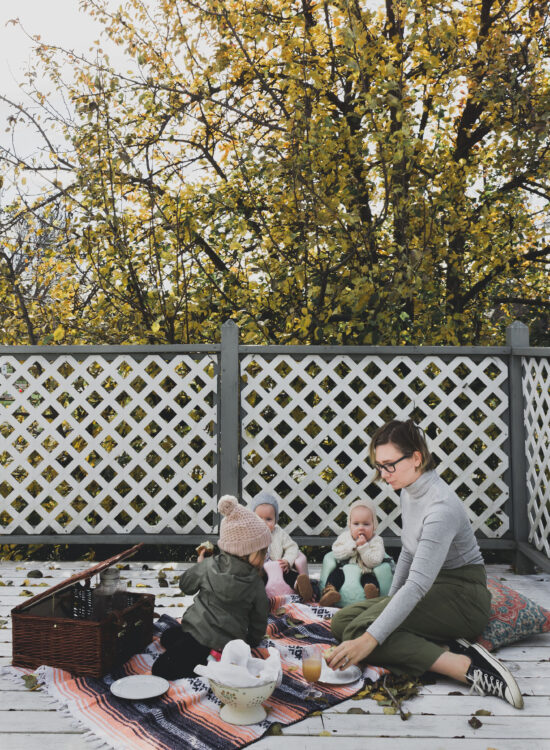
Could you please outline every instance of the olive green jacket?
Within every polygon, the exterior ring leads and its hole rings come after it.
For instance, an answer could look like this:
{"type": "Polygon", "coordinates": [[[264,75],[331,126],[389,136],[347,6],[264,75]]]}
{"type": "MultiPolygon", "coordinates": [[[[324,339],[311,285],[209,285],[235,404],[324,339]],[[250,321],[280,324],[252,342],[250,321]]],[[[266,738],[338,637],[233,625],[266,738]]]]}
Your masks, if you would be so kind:
{"type": "Polygon", "coordinates": [[[221,552],[215,556],[204,559],[182,574],[179,584],[184,593],[190,595],[196,594],[194,601],[184,614],[181,621],[183,630],[190,633],[198,642],[220,652],[227,642],[236,639],[243,639],[252,646],[258,645],[266,631],[269,606],[264,584],[257,570],[247,562],[231,554],[221,552]]]}

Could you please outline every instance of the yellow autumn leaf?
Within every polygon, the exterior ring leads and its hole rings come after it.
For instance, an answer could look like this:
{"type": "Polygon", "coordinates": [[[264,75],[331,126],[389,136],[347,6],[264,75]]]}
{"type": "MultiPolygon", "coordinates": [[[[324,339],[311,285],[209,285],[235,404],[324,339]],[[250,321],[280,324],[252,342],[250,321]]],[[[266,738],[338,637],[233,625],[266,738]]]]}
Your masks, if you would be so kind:
{"type": "Polygon", "coordinates": [[[55,330],[53,336],[53,337],[56,342],[62,340],[65,336],[65,330],[62,326],[58,326],[55,330]]]}

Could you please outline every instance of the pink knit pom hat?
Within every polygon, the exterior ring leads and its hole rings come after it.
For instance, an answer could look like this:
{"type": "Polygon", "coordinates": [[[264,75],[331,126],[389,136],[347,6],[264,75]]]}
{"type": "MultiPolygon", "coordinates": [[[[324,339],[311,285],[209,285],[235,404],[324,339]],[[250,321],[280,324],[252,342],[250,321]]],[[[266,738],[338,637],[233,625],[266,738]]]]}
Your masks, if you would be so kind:
{"type": "Polygon", "coordinates": [[[351,513],[353,509],[360,507],[365,507],[371,512],[373,521],[373,531],[376,531],[378,524],[378,518],[377,520],[375,505],[370,498],[366,498],[368,499],[354,501],[348,508],[348,527],[350,526],[351,518],[351,513]]]}
{"type": "Polygon", "coordinates": [[[218,510],[224,516],[220,525],[220,535],[217,547],[226,552],[238,556],[244,556],[268,547],[271,542],[271,533],[265,522],[254,513],[245,507],[239,504],[237,499],[230,495],[223,495],[218,504],[218,510]]]}

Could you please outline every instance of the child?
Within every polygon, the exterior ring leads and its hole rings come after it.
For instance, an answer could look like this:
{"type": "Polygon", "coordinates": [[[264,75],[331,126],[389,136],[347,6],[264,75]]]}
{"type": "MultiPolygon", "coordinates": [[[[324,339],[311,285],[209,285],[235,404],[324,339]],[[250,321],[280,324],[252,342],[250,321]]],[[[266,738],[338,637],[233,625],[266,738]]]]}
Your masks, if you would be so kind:
{"type": "Polygon", "coordinates": [[[379,588],[373,569],[383,562],[385,555],[384,544],[382,538],[376,534],[377,520],[373,504],[369,499],[356,501],[349,507],[348,520],[348,528],[338,536],[332,546],[332,551],[338,566],[329,574],[319,602],[323,606],[333,606],[339,602],[341,597],[339,591],[344,582],[344,572],[341,567],[348,563],[357,564],[362,572],[360,579],[361,584],[364,588],[365,598],[370,599],[379,596],[379,588]]]}
{"type": "MultiPolygon", "coordinates": [[[[278,561],[282,570],[284,581],[299,594],[304,602],[309,602],[313,600],[313,591],[310,579],[307,574],[298,572],[295,564],[300,552],[298,545],[292,539],[287,532],[278,525],[279,513],[278,502],[274,496],[267,492],[260,492],[251,503],[251,508],[259,518],[265,522],[271,533],[271,542],[266,556],[266,560],[278,561]]],[[[268,577],[264,574],[264,580],[268,577]]]]}
{"type": "Polygon", "coordinates": [[[180,577],[179,586],[185,594],[197,594],[194,601],[181,618],[181,626],[170,628],[162,634],[160,642],[166,650],[157,658],[152,667],[152,674],[171,680],[194,676],[194,667],[199,663],[205,663],[211,651],[221,652],[228,641],[242,639],[254,647],[259,644],[266,632],[269,604],[260,574],[271,539],[269,528],[254,513],[239,504],[237,498],[227,495],[219,499],[218,510],[224,517],[220,523],[219,554],[202,559],[180,577]]]}

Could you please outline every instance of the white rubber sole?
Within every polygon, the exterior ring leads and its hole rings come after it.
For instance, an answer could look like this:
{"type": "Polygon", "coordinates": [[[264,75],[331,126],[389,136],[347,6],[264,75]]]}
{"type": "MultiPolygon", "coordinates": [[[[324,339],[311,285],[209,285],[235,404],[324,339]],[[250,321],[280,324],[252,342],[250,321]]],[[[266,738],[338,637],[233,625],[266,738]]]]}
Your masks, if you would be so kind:
{"type": "Polygon", "coordinates": [[[471,648],[475,650],[489,663],[502,678],[506,684],[510,696],[507,701],[516,708],[520,709],[524,707],[523,697],[515,679],[509,670],[495,657],[484,647],[480,644],[476,643],[471,643],[462,637],[455,640],[464,648],[471,648]]]}

